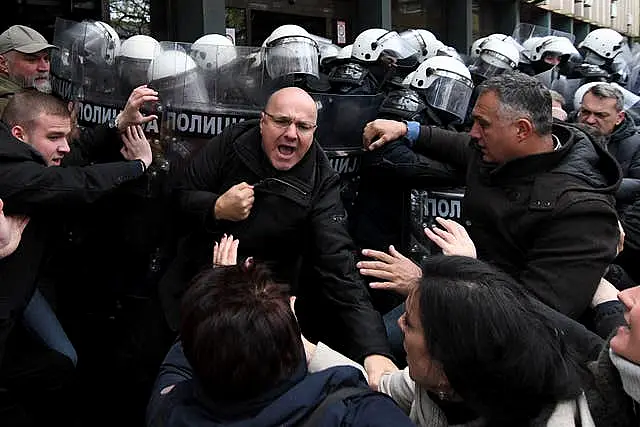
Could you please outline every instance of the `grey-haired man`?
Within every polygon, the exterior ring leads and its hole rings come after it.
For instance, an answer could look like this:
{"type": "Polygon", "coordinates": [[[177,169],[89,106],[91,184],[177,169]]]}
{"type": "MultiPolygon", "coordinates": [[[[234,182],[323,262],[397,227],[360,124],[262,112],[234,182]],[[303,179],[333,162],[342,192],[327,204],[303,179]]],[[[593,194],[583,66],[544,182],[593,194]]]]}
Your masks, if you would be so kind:
{"type": "Polygon", "coordinates": [[[34,88],[46,93],[51,92],[49,51],[56,47],[50,43],[38,32],[32,28],[21,25],[14,25],[0,34],[0,116],[12,95],[23,88],[34,88]]]}

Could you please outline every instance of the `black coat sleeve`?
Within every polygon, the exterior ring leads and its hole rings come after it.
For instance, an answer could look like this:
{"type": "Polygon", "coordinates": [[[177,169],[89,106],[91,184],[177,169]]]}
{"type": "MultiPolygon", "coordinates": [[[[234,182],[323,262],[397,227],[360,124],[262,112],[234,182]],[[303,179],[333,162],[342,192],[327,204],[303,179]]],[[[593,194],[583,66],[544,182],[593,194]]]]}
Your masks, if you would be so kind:
{"type": "Polygon", "coordinates": [[[28,215],[42,213],[47,210],[66,208],[76,204],[91,203],[109,191],[126,182],[139,177],[144,173],[139,161],[125,161],[81,167],[49,167],[34,161],[25,161],[5,162],[0,169],[0,194],[7,207],[7,213],[18,213],[28,215]]]}
{"type": "Polygon", "coordinates": [[[62,166],[83,166],[95,162],[101,163],[125,160],[120,153],[123,144],[116,129],[112,129],[105,125],[100,125],[94,128],[84,128],[77,131],[70,142],[71,151],[63,158],[62,166]]]}
{"type": "Polygon", "coordinates": [[[226,130],[221,134],[215,137],[192,158],[181,175],[177,180],[177,196],[180,208],[183,213],[197,224],[208,225],[214,223],[213,210],[219,195],[216,191],[221,184],[222,174],[221,166],[226,144],[231,137],[231,131],[226,130]]]}
{"type": "Polygon", "coordinates": [[[620,186],[616,194],[617,202],[626,204],[631,203],[640,197],[640,150],[637,150],[632,157],[626,174],[623,178],[620,186]]]}
{"type": "Polygon", "coordinates": [[[618,233],[616,212],[611,205],[601,200],[589,199],[575,202],[558,210],[546,223],[541,225],[525,256],[528,261],[520,273],[518,279],[524,286],[540,300],[564,314],[575,319],[582,315],[589,306],[598,285],[607,267],[615,259],[618,233]]]}
{"type": "Polygon", "coordinates": [[[432,158],[449,164],[460,171],[465,171],[470,158],[472,148],[470,146],[471,138],[468,134],[464,133],[447,130],[431,126],[422,126],[420,129],[420,135],[414,146],[416,152],[432,158]]]}
{"type": "Polygon", "coordinates": [[[349,353],[357,360],[362,360],[367,356],[373,354],[389,355],[390,351],[381,315],[374,309],[367,290],[356,269],[354,254],[355,248],[346,228],[346,213],[340,200],[338,175],[328,179],[320,191],[320,195],[312,210],[310,222],[312,265],[322,289],[322,294],[340,320],[345,334],[349,339],[353,350],[349,353]]]}

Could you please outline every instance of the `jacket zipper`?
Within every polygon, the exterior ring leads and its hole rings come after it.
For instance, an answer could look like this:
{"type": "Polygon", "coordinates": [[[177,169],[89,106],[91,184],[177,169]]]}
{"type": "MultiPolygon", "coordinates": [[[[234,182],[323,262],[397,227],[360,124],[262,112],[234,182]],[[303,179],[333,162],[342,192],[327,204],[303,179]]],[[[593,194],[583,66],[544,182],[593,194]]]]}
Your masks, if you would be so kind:
{"type": "Polygon", "coordinates": [[[259,186],[264,183],[268,181],[275,181],[285,185],[295,190],[305,196],[307,196],[307,192],[292,184],[284,180],[277,178],[265,178],[257,183],[256,185],[259,186]]]}

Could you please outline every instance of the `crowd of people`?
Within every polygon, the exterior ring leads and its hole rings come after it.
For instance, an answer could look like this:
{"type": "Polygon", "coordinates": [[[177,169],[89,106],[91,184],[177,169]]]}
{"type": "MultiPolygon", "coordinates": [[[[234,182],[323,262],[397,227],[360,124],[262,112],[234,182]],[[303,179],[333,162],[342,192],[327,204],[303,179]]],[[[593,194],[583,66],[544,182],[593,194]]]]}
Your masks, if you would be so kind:
{"type": "MultiPolygon", "coordinates": [[[[207,35],[185,50],[138,35],[122,43],[108,24],[89,21],[62,26],[52,45],[34,29],[16,24],[0,34],[0,424],[10,426],[107,424],[162,426],[202,425],[283,426],[637,426],[640,422],[640,292],[637,256],[640,250],[640,141],[632,109],[639,98],[626,88],[633,70],[620,60],[626,41],[611,29],[594,30],[576,49],[569,38],[552,34],[519,38],[495,34],[474,42],[469,54],[460,55],[426,30],[365,29],[350,47],[336,48],[293,24],[277,28],[259,49],[245,56],[223,36],[207,35]],[[124,225],[140,201],[153,195],[180,223],[153,230],[168,250],[151,255],[151,290],[128,339],[149,348],[116,361],[105,356],[87,370],[85,360],[110,351],[123,337],[102,336],[92,323],[85,336],[76,332],[97,301],[122,292],[148,267],[115,264],[107,249],[88,254],[88,233],[78,237],[79,224],[101,230],[97,245],[124,250],[132,232],[142,241],[148,234],[124,225]],[[221,111],[230,106],[259,107],[256,116],[228,126],[193,150],[179,150],[181,135],[158,143],[151,129],[174,107],[221,111]],[[462,217],[457,221],[439,216],[416,231],[431,244],[414,260],[406,240],[408,191],[463,187],[462,217]],[[344,177],[338,174],[327,155],[327,139],[348,137],[355,128],[357,138],[339,142],[357,148],[363,164],[353,205],[345,209],[344,177]],[[95,126],[77,126],[91,97],[122,101],[117,113],[95,126]],[[154,377],[136,385],[143,397],[127,394],[129,374],[108,378],[137,358],[154,377]],[[348,102],[332,123],[322,114],[341,97],[379,103],[367,121],[348,102]],[[165,171],[161,194],[141,190],[158,178],[165,171]],[[105,280],[93,267],[99,265],[111,287],[102,295],[94,284],[105,280]],[[74,87],[60,93],[49,72],[74,87]]],[[[176,126],[186,131],[202,124],[181,113],[176,126]]]]}

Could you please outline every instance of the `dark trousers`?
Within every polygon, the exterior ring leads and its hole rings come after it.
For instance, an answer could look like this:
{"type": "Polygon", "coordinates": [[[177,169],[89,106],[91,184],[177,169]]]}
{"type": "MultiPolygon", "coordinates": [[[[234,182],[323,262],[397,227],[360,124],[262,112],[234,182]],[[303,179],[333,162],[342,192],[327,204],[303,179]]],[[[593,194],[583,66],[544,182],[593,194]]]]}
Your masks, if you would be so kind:
{"type": "Polygon", "coordinates": [[[4,357],[0,365],[0,423],[3,427],[55,425],[74,426],[73,416],[75,368],[70,359],[31,338],[27,332],[17,327],[12,329],[6,342],[4,357]]]}

